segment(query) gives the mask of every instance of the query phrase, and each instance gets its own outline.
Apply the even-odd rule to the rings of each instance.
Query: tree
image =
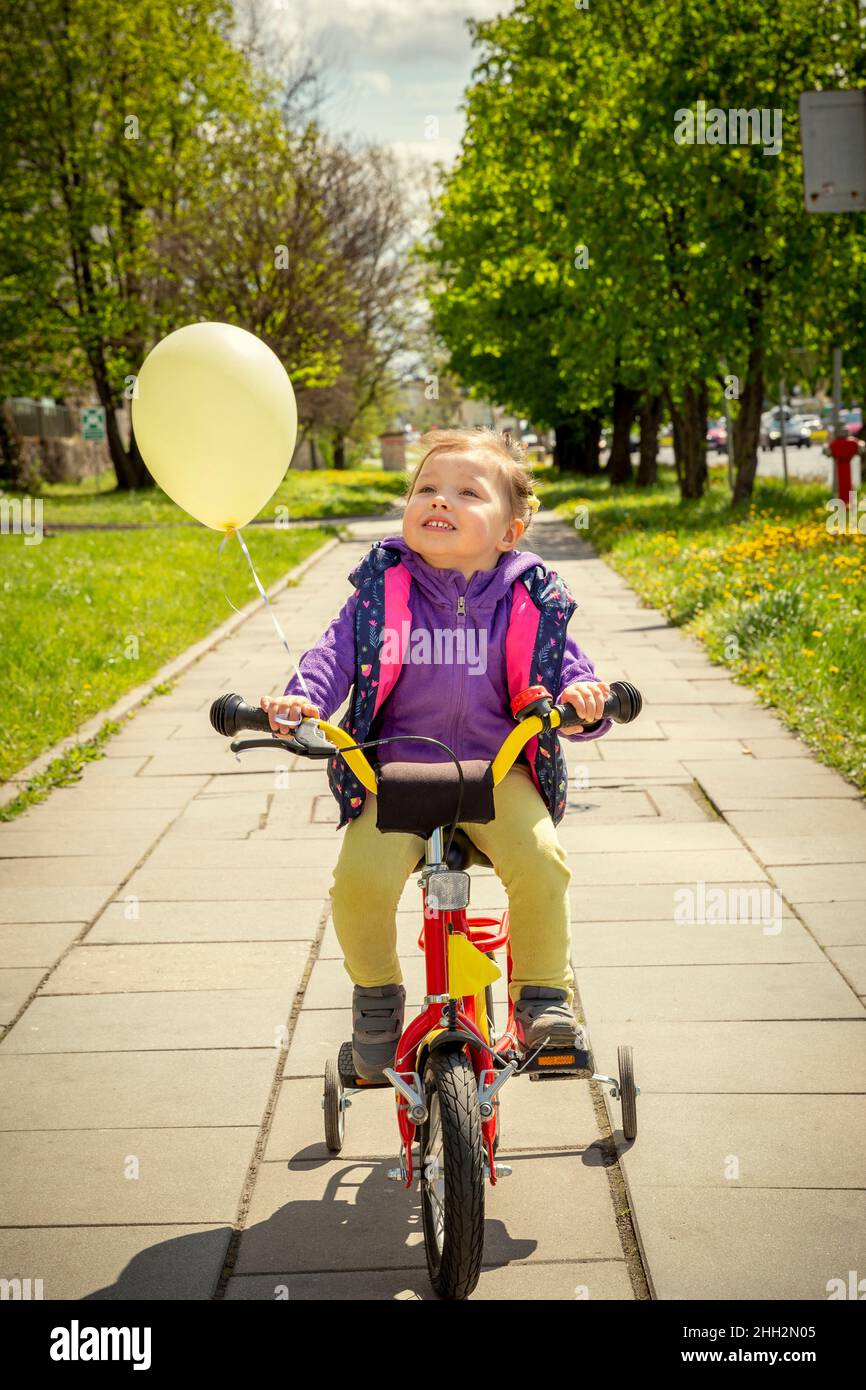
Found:
[[[170,0],[143,0],[133,8],[102,0],[23,0],[0,18],[0,123],[11,136],[4,158],[0,230],[3,293],[1,329],[6,340],[7,389],[17,390],[26,374],[11,371],[9,344],[17,345],[25,361],[33,361],[36,339],[49,363],[65,353],[74,362],[79,355],[106,414],[109,450],[121,488],[144,486],[150,478],[134,442],[124,448],[116,417],[147,348],[155,339],[158,308],[147,299],[146,284],[156,276],[152,239],[153,220],[176,208],[189,209],[207,199],[221,134],[232,122],[251,122],[262,102],[244,57],[230,44],[231,6],[224,0],[177,4]]]

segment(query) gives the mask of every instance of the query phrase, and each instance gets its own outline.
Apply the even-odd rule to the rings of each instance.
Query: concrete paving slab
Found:
[[[0,895],[0,923],[91,921],[95,917],[115,891],[114,882],[107,882],[101,885],[65,887],[61,886],[6,887]]]
[[[805,744],[795,738],[755,738],[751,737],[744,740],[746,746],[749,752],[759,759],[770,758],[811,758],[811,753]]]
[[[310,865],[301,877],[273,864],[268,868],[246,870],[233,868],[230,864],[220,868],[153,869],[146,867],[137,870],[126,883],[123,892],[134,894],[143,900],[178,901],[235,901],[245,901],[282,898],[286,901],[308,898],[313,894],[327,895],[333,876],[331,868]]]
[[[742,841],[723,821],[687,823],[677,826],[675,835],[667,821],[631,823],[618,828],[615,836],[611,834],[611,827],[595,824],[583,825],[573,818],[559,825],[558,834],[560,842],[569,853],[576,851],[586,855],[602,853],[618,860],[621,856],[638,853],[653,854],[670,852],[674,839],[677,852],[705,852],[742,849]]]
[[[568,1262],[532,1262],[528,1264],[483,1267],[478,1284],[469,1301],[524,1301],[590,1299],[597,1301],[632,1300],[635,1296],[625,1263],[616,1261]],[[374,1270],[296,1274],[284,1272],[265,1276],[232,1276],[225,1295],[227,1301],[274,1300],[276,1289],[285,1289],[290,1301],[380,1301],[384,1300],[439,1301],[432,1289],[426,1271],[408,1269],[396,1271]]]
[[[803,963],[724,966],[706,965],[658,967],[584,968],[578,985],[590,1028],[595,1019],[631,1021],[678,1020],[832,1019],[862,1017],[862,1005],[834,967],[827,961],[822,964]]]
[[[851,1095],[742,1095],[655,1095],[642,1092],[640,1098],[640,1143],[628,1144],[628,1178],[631,1189],[687,1187],[729,1189],[755,1188],[866,1189],[866,1107]]]
[[[329,1059],[336,1061],[339,1049],[343,1042],[352,1040],[351,994],[349,994],[349,1007],[317,1010],[302,1007],[294,1027],[282,1078],[313,1077],[321,1082],[324,1076],[325,1063]]]
[[[688,964],[730,965],[777,962],[822,962],[825,957],[819,945],[796,918],[781,918],[781,931],[773,934],[764,933],[760,924],[738,921],[719,924],[703,922],[689,924],[660,921],[572,923],[572,961],[578,971],[586,967],[661,966]]]
[[[420,1201],[416,1190],[409,1192],[386,1178],[386,1169],[394,1164],[394,1157],[344,1161],[333,1156],[326,1162],[275,1162],[260,1164],[234,1271],[234,1275],[339,1270],[387,1266],[390,1270],[413,1269],[427,1271],[421,1232]]]
[[[678,1094],[695,1095],[731,1092],[739,1094],[827,1093],[856,1095],[866,1089],[866,1049],[863,1045],[866,1009],[861,1016],[847,1020],[769,1020],[728,1022],[615,1020],[597,1019],[591,1033],[597,1069],[608,1074],[617,1075],[617,1048],[621,1043],[633,1046],[635,1077],[642,1094],[638,1099],[639,1124],[644,1094]],[[619,1102],[606,1100],[615,1128],[621,1126]]]
[[[687,760],[685,765],[689,773],[695,777],[718,808],[723,811],[751,808],[746,804],[752,799],[772,800],[807,799],[856,799],[859,795],[856,788],[830,769],[811,762],[804,766],[800,761],[783,758],[745,761],[733,768],[711,761]]]
[[[858,945],[828,947],[827,955],[845,977],[852,989],[861,996],[866,995],[866,944]]]
[[[799,905],[798,913],[804,923],[823,947],[835,946],[858,945],[866,943],[866,900],[836,902],[827,904],[807,903]]]
[[[87,935],[87,943],[177,942],[258,941],[310,941],[316,938],[323,909],[322,899],[294,899],[289,906],[284,901],[228,902],[164,902],[149,900],[137,904],[137,917],[127,918],[127,905],[121,901],[109,903]]]
[[[772,801],[753,809],[726,811],[725,818],[735,831],[749,842],[770,837],[829,837],[856,835],[861,836],[861,843],[866,845],[866,809],[860,801],[840,798],[821,798],[820,807],[816,808],[805,799],[788,799],[782,803]]]
[[[816,902],[825,904],[829,902],[840,901],[863,900],[866,895],[866,863],[835,863],[830,865],[814,864],[799,866],[775,866],[772,871],[775,880],[784,894],[793,902]]]
[[[676,847],[665,850],[609,854],[603,852],[587,853],[580,850],[568,853],[573,885],[643,885],[680,883],[685,885],[699,880],[716,884],[752,881],[763,877],[762,870],[752,855],[742,849],[683,851]]]
[[[662,920],[673,923],[675,909],[684,890],[694,888],[694,882],[688,884],[681,882],[665,884],[622,885],[613,893],[610,886],[594,886],[578,885],[568,889],[572,907],[572,922],[589,921]],[[766,902],[770,902],[772,907],[771,917],[775,915],[775,907],[772,903],[772,889],[765,880],[738,881],[735,885],[706,883],[706,893],[717,887],[727,893],[729,889],[738,893],[737,901],[760,903],[762,891]],[[783,902],[781,909],[781,918],[793,915]],[[730,915],[734,915],[736,907],[732,897]],[[696,904],[701,900],[696,895]]]
[[[58,858],[81,857],[103,859],[115,855],[125,859],[134,855],[133,864],[149,849],[156,837],[147,833],[126,834],[90,833],[70,830],[48,835],[42,830],[32,829],[12,830],[17,821],[0,828],[0,859],[44,860]]]
[[[736,738],[692,739],[668,737],[660,741],[649,741],[642,743],[634,739],[627,743],[611,743],[607,748],[600,742],[600,758],[603,763],[618,763],[653,762],[677,764],[697,758],[706,759],[738,760],[748,755],[742,741]]]
[[[12,888],[38,887],[47,883],[74,887],[95,885],[123,881],[141,860],[141,854],[137,849],[124,855],[53,857],[37,859],[25,858],[14,860],[0,859],[0,895]]]
[[[272,990],[275,981],[294,992],[298,989],[310,953],[311,941],[294,941],[146,944],[80,944],[64,957],[43,987],[41,995],[75,995],[128,993],[152,991]]]
[[[279,848],[261,839],[249,838],[239,842],[228,852],[224,843],[206,839],[194,840],[187,838],[163,839],[148,857],[148,865],[154,869],[224,867],[229,859],[232,867],[239,870],[283,867],[307,870],[312,863],[319,868],[333,866],[339,856],[342,840],[335,836],[319,840],[311,847],[309,841],[282,840]]]
[[[165,1223],[231,1223],[236,1216],[238,1200],[257,1134],[257,1126],[237,1127],[0,1132],[0,1165],[5,1177],[0,1193],[0,1226],[28,1226]]]
[[[385,1172],[394,1159],[348,1160],[333,1158],[328,1162],[263,1163],[259,1171],[235,1270],[237,1274],[289,1271],[337,1270],[360,1266],[375,1250],[377,1266],[386,1261],[392,1269],[417,1267],[424,1261],[418,1194],[387,1180]],[[602,1150],[593,1144],[577,1152],[558,1150],[509,1155],[514,1173],[486,1192],[485,1258],[490,1265],[523,1261],[622,1259],[622,1248],[613,1213]]]
[[[633,1189],[631,1207],[637,1219],[645,1266],[649,1268],[655,1298],[667,1300],[827,1300],[829,1280],[842,1279],[847,1285],[848,1271],[862,1266],[863,1231],[866,1220],[866,1196],[863,1192],[778,1188],[726,1190],[678,1185],[673,1188]]]
[[[274,1047],[257,1049],[69,1054],[0,1054],[0,1110],[3,1130],[149,1129],[182,1127],[259,1126],[268,1098],[278,1055]]]
[[[18,968],[32,969],[38,967],[43,971],[51,966],[84,929],[85,923],[29,923],[25,924],[0,924],[0,959],[3,969]]]
[[[813,835],[748,837],[749,849],[774,873],[776,867],[782,865],[794,865],[848,863],[859,863],[866,854],[866,842],[854,831],[833,835],[817,832]]]
[[[44,968],[0,968],[0,1026],[7,1027],[18,1013],[30,995],[37,987],[45,972]]]
[[[0,1056],[9,1053],[53,1053],[162,1051],[224,1047],[228,1037],[236,1048],[262,1048],[274,1045],[287,1020],[293,997],[290,987],[270,990],[238,990],[149,993],[90,996],[41,996],[34,999],[16,1027],[0,1043]]]
[[[219,1280],[232,1232],[230,1224],[172,1224],[29,1227],[0,1229],[0,1266],[4,1271],[39,1272],[45,1300],[150,1301],[210,1300]]]
[[[582,1081],[534,1083],[524,1077],[511,1079],[500,1092],[500,1152],[504,1159],[506,1153],[542,1149],[578,1149],[597,1140],[598,1126],[588,1084]],[[263,1157],[269,1161],[332,1160],[325,1144],[321,1103],[323,1084],[321,1076],[283,1080]],[[351,1095],[352,1104],[348,1112],[341,1159],[386,1157],[395,1152],[398,1138],[394,1093],[388,1089],[376,1088]]]

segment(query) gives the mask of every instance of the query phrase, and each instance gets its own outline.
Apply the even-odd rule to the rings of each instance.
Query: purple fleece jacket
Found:
[[[405,649],[403,669],[373,722],[369,738],[421,734],[447,742],[460,760],[492,759],[515,724],[508,691],[505,649],[513,583],[523,572],[545,562],[535,553],[515,550],[503,554],[492,571],[476,571],[467,582],[461,570],[431,567],[399,536],[390,536],[382,543],[398,550],[413,580],[409,596],[412,619],[411,635]],[[347,699],[354,677],[354,610],[358,599],[353,592],[316,645],[309,649],[298,662],[313,702],[328,721]],[[450,760],[442,748],[418,742],[395,742],[367,751],[377,762],[404,761],[440,762]],[[572,682],[596,679],[594,667],[572,636],[567,636],[559,693]],[[599,738],[609,731],[612,720],[606,719],[593,731],[560,735],[573,742]],[[285,694],[306,697],[296,674],[286,687]],[[465,638],[461,649],[451,635],[465,623]],[[457,597],[465,597],[465,620],[457,615]]]

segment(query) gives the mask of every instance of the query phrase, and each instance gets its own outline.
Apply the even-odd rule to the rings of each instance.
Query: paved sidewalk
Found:
[[[346,1147],[337,1159],[326,1154],[320,1106],[322,1063],[349,1034],[351,990],[328,915],[328,889],[340,839],[323,766],[296,760],[287,775],[266,750],[238,763],[207,723],[211,699],[231,689],[250,699],[284,688],[287,662],[263,609],[136,716],[80,781],[0,830],[0,1021],[11,1026],[0,1044],[0,1277],[42,1279],[46,1298],[272,1299],[283,1284],[292,1299],[429,1298],[417,1198],[384,1178],[396,1154],[393,1100],[387,1091],[358,1096],[348,1114]],[[642,718],[593,745],[567,747],[573,781],[560,835],[572,862],[574,966],[599,1070],[615,1073],[617,1043],[634,1045],[640,1131],[634,1145],[623,1142],[618,1102],[584,1082],[510,1083],[502,1095],[503,1154],[515,1172],[488,1194],[484,1271],[475,1299],[633,1299],[654,1298],[826,1298],[826,1281],[862,1269],[866,1207],[864,999],[866,993],[866,812],[853,787],[812,759],[802,744],[590,552],[566,527],[541,513],[528,542],[564,575],[580,604],[570,627],[605,679],[630,678],[645,695]],[[346,575],[371,541],[394,525],[368,518],[276,601],[298,655],[317,638],[350,590]],[[401,951],[410,1002],[419,1000],[418,886],[411,876],[400,906]],[[781,892],[779,921],[735,920],[750,889]],[[489,871],[473,870],[472,908],[504,907],[502,888]],[[674,920],[679,902],[720,907],[728,922]]]

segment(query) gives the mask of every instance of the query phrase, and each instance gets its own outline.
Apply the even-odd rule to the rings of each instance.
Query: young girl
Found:
[[[536,636],[531,665],[523,671],[519,685],[545,684],[558,701],[571,704],[583,721],[536,753],[533,765],[524,752],[494,792],[495,819],[489,823],[460,825],[491,863],[508,892],[513,973],[511,986],[519,1048],[525,1053],[548,1037],[551,1045],[589,1046],[574,1018],[568,887],[572,875],[554,826],[564,813],[566,772],[555,741],[561,736],[572,741],[601,737],[612,725],[602,714],[609,686],[596,680],[593,664],[564,629],[575,604],[562,580],[534,553],[515,549],[538,504],[520,447],[489,429],[432,430],[420,442],[427,449],[407,492],[401,533],[376,544],[349,577],[358,587],[299,666],[315,703],[306,700],[296,675],[280,697],[261,697],[275,734],[307,715],[329,719],[353,690],[344,727],[359,740],[419,733],[444,741],[461,760],[491,760],[516,722],[511,712],[517,644],[512,617],[523,619],[531,599]],[[407,879],[423,854],[425,842],[418,835],[378,831],[375,802],[337,760],[331,785],[347,825],[330,892],[334,926],[353,983],[353,1056],[358,1076],[377,1081],[392,1063],[403,1027],[405,993],[397,951],[396,909]],[[366,614],[385,612],[383,569],[402,561],[403,649],[385,699],[372,672],[384,673],[384,644],[395,636]],[[448,754],[434,744],[398,740],[367,751],[371,761],[449,761]]]

